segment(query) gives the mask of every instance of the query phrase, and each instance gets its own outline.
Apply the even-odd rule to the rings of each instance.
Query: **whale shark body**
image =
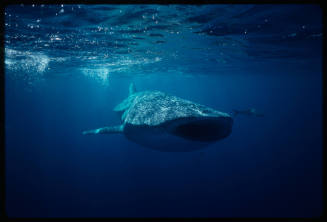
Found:
[[[108,126],[91,130],[83,131],[83,135],[94,134],[108,134],[119,133],[123,134],[130,140],[149,148],[169,152],[186,152],[201,149],[213,143],[229,136],[232,132],[233,118],[238,113],[230,114],[218,111],[206,106],[199,104],[171,95],[158,91],[145,91],[137,92],[133,84],[131,84],[129,90],[129,96],[113,109],[121,116],[122,125],[114,126]]]

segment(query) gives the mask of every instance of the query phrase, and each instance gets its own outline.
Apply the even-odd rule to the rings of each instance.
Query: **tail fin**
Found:
[[[235,117],[240,114],[249,116],[262,117],[265,115],[263,113],[259,113],[255,110],[257,109],[252,108],[251,109],[241,110],[234,110],[232,111],[232,115]]]
[[[136,91],[134,83],[131,83],[129,87],[129,95],[131,95],[135,93]]]
[[[111,126],[95,129],[84,131],[82,133],[83,135],[98,134],[107,134],[122,133],[123,131],[123,126],[121,125],[117,126]]]

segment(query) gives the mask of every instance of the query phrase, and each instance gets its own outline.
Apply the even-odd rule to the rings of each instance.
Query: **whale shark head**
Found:
[[[229,136],[232,131],[233,119],[229,117],[187,117],[172,120],[156,126],[142,125],[136,125],[126,124],[124,127],[124,133],[127,138],[144,146],[147,147],[162,151],[175,152],[186,152],[201,149],[213,143]]]
[[[170,124],[168,124],[168,131],[172,134],[189,140],[207,142],[214,142],[221,139],[226,137],[230,134],[232,130],[233,120],[232,118],[220,117],[193,117],[189,118],[175,120]]]

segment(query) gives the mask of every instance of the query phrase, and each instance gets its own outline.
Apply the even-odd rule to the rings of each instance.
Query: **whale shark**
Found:
[[[145,147],[161,151],[170,152],[186,152],[205,148],[209,145],[225,138],[231,135],[234,118],[239,114],[260,116],[255,109],[251,109],[242,111],[235,110],[230,114],[222,112],[206,106],[159,91],[137,91],[134,84],[130,83],[129,93],[128,97],[115,107],[114,111],[118,113],[121,119],[121,124],[114,126],[106,126],[90,130],[83,131],[82,135],[103,134],[124,134],[130,140]]]

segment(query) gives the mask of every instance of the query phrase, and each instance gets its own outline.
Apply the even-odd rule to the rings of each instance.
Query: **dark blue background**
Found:
[[[234,21],[245,23],[244,18],[254,18],[246,23],[246,29],[251,30],[251,24],[263,17],[268,16],[272,22],[265,32],[255,33],[248,42],[246,55],[237,55],[228,68],[197,64],[191,65],[202,57],[196,52],[183,60],[182,55],[178,63],[165,61],[158,66],[169,66],[177,68],[172,72],[159,71],[142,75],[142,65],[136,76],[132,68],[122,75],[109,73],[108,84],[103,84],[80,74],[78,59],[74,63],[58,64],[51,60],[48,65],[52,68],[41,75],[34,70],[14,69],[6,64],[5,114],[6,140],[6,209],[9,217],[318,217],[322,211],[322,107],[321,38],[312,39],[307,36],[319,33],[321,13],[318,7],[282,6],[275,5],[267,8],[256,6],[240,18],[235,15]],[[166,153],[148,149],[129,141],[122,135],[108,135],[82,136],[82,130],[119,124],[119,116],[111,110],[128,95],[128,87],[131,82],[135,83],[137,90],[159,90],[212,107],[223,112],[253,107],[265,114],[264,118],[239,116],[235,119],[232,135],[203,150],[187,153]],[[287,40],[275,38],[282,30],[290,30],[303,22],[309,29],[303,38]],[[29,75],[33,72],[43,81],[36,81],[31,87],[22,76]],[[238,30],[228,27],[223,34],[221,28],[207,35],[232,35]],[[210,25],[230,24],[223,17],[212,16]],[[19,11],[17,7],[6,8],[6,12],[16,13],[23,18],[27,9]],[[18,50],[21,42],[6,41],[6,48]],[[257,40],[262,34],[274,39],[261,38],[261,42],[270,41],[263,46]],[[15,34],[10,28],[6,27],[6,39]],[[302,13],[315,12],[307,22]],[[146,66],[147,70],[156,70],[157,63]],[[184,67],[188,71],[178,72],[177,67]],[[228,7],[220,7],[228,15]],[[286,57],[279,47],[289,53]],[[201,32],[206,33],[207,22]],[[39,50],[50,57],[50,52]],[[251,53],[258,53],[250,60]],[[275,49],[278,54],[270,54]],[[191,21],[198,17],[189,17]],[[236,54],[230,50],[230,55]]]

